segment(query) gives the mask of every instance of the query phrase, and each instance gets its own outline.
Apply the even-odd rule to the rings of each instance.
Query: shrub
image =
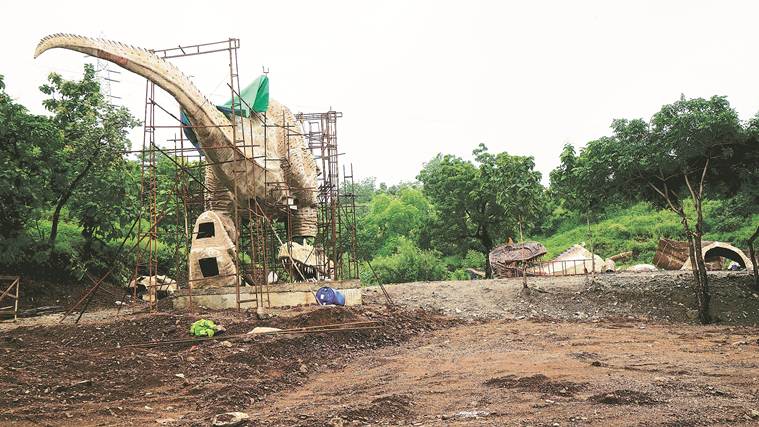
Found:
[[[376,257],[370,262],[377,277],[375,278],[368,266],[361,269],[361,276],[363,283],[377,283],[377,278],[382,283],[401,283],[405,282],[441,280],[445,278],[447,270],[440,253],[436,251],[419,249],[416,244],[406,237],[400,236],[391,240],[396,245],[393,253]]]

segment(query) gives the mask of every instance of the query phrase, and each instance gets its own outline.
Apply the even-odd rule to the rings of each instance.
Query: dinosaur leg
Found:
[[[190,269],[190,279],[196,288],[234,286],[237,278],[235,260],[237,235],[238,231],[233,220],[234,210],[233,194],[217,178],[212,168],[207,167],[205,183],[206,189],[204,202],[206,210],[197,219],[193,230],[192,243],[189,259]]]

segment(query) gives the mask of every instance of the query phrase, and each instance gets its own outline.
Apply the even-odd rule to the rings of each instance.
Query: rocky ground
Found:
[[[209,425],[214,415],[233,410],[249,414],[248,425],[547,425],[682,425],[753,424],[759,421],[759,328],[755,327],[759,299],[749,288],[746,274],[712,274],[718,324],[702,327],[691,322],[693,306],[686,275],[663,274],[599,276],[593,284],[580,277],[529,280],[531,291],[522,292],[520,280],[402,284],[387,287],[397,307],[387,308],[378,289],[366,288],[367,304],[356,308],[301,308],[272,312],[273,317],[260,320],[253,313],[203,312],[116,313],[112,309],[86,314],[81,325],[58,324],[56,315],[0,325],[0,425]],[[288,328],[376,320],[375,327],[326,333],[235,337],[257,326]],[[141,347],[134,344],[187,337],[187,327],[200,316],[225,324],[227,339]]]
[[[691,287],[692,277],[691,272],[663,271],[654,273],[631,273],[599,274],[593,281],[587,276],[543,277],[528,277],[529,292],[524,290],[520,279],[432,282],[409,283],[385,286],[392,299],[405,306],[437,310],[459,317],[475,319],[517,319],[590,320],[606,318],[643,319],[660,322],[693,322],[697,317],[695,296]],[[753,325],[759,324],[759,292],[751,289],[752,278],[745,272],[711,272],[709,276],[712,293],[712,315],[718,323]],[[386,301],[378,287],[370,287],[365,293],[365,301],[379,303]]]

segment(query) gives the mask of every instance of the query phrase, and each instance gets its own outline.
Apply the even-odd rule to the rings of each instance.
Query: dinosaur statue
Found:
[[[236,204],[245,216],[258,202],[267,216],[282,219],[287,213],[271,207],[284,204],[290,207],[290,234],[299,242],[285,243],[278,253],[279,259],[285,264],[295,265],[301,279],[326,273],[318,269],[319,264],[325,265],[323,255],[305,242],[305,238],[315,237],[317,228],[317,166],[301,135],[296,132],[285,133],[300,126],[291,111],[274,100],[270,100],[266,114],[267,126],[257,115],[247,116],[225,114],[209,101],[175,65],[159,57],[149,50],[111,41],[68,34],[55,34],[43,38],[37,46],[34,58],[52,48],[68,49],[106,60],[152,81],[175,98],[192,127],[200,149],[210,164],[206,169],[205,188],[205,211],[195,223],[190,260],[190,278],[197,287],[234,286],[236,279],[235,258],[238,233],[233,219]],[[293,253],[292,247],[297,247],[297,255]],[[302,253],[315,254],[303,257]]]

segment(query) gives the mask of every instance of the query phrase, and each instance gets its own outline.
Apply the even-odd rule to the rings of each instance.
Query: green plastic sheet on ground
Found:
[[[264,112],[268,109],[269,101],[269,81],[267,75],[261,75],[240,92],[240,96],[244,102],[242,102],[236,97],[234,97],[234,108],[236,115],[241,115],[247,117],[251,116],[250,106],[254,112]],[[230,114],[232,113],[233,99],[231,99],[222,105],[216,107],[221,111]]]
[[[205,336],[209,337],[213,337],[217,330],[217,327],[213,321],[205,319],[200,319],[192,324],[190,328],[190,334],[197,337],[201,337]]]

